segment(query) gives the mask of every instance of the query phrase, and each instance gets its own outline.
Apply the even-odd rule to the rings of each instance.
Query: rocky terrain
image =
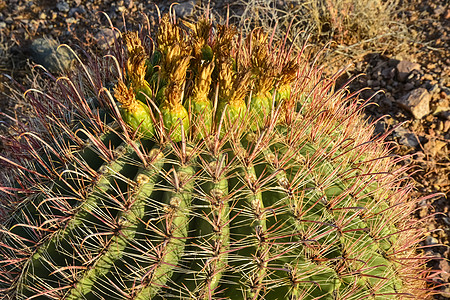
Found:
[[[434,277],[437,293],[435,299],[450,299],[450,256],[449,245],[450,223],[450,37],[450,6],[446,0],[430,1],[409,0],[400,2],[399,18],[404,20],[413,37],[405,47],[406,51],[398,53],[391,49],[368,51],[362,56],[353,59],[353,63],[338,82],[344,82],[352,76],[357,76],[350,85],[351,90],[364,89],[359,97],[371,100],[365,111],[368,121],[375,123],[377,135],[389,132],[386,140],[391,141],[395,154],[409,156],[406,162],[411,165],[412,177],[417,185],[415,196],[423,199],[417,209],[416,218],[423,223],[427,235],[421,251],[435,258],[429,262],[431,267],[442,271]],[[106,50],[118,36],[111,28],[109,23],[118,28],[138,28],[144,21],[155,27],[158,16],[156,4],[162,12],[168,12],[170,3],[165,1],[83,1],[37,1],[9,0],[0,2],[0,131],[5,132],[10,124],[9,115],[26,121],[28,114],[26,105],[12,97],[9,88],[12,78],[27,86],[33,78],[29,63],[40,63],[56,74],[60,68],[69,67],[74,56],[64,48],[57,49],[58,44],[66,44],[76,49],[88,47],[99,53]],[[235,22],[245,8],[245,1],[212,1],[211,5],[218,16],[225,16],[227,9]],[[196,10],[197,1],[178,1],[176,8],[177,16],[189,18]],[[336,64],[329,69],[343,67]],[[290,1],[279,1],[281,6]],[[126,14],[126,23],[121,15]],[[142,13],[148,14],[148,20]]]

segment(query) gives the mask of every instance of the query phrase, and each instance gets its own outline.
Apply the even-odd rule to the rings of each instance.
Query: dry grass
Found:
[[[398,16],[401,9],[397,0],[311,0],[307,1],[299,0],[240,0],[243,10],[241,15],[233,17],[238,18],[241,28],[247,32],[253,28],[260,27],[270,30],[277,24],[278,30],[278,37],[282,38],[289,27],[288,39],[295,44],[296,39],[303,40],[309,37],[310,44],[315,45],[315,51],[326,46],[328,53],[326,60],[342,59],[342,55],[354,58],[363,56],[369,52],[383,52],[398,53],[404,51],[412,38],[406,26]]]

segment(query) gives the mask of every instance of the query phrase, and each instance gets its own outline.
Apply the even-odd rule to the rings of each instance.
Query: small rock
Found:
[[[445,259],[441,259],[439,263],[439,267],[442,271],[442,273],[440,275],[442,279],[448,282],[448,281],[450,277],[450,266],[449,262]]]
[[[441,98],[433,104],[432,107],[433,114],[436,114],[448,112],[450,113],[450,101],[447,99],[446,98],[442,99]]]
[[[117,10],[115,11],[120,13],[125,11],[126,9],[126,7],[124,6],[119,6],[115,9]]]
[[[450,132],[450,119],[449,120],[445,121],[444,124],[443,132]],[[450,114],[449,113],[449,118],[450,118]]]
[[[411,72],[414,70],[420,70],[420,66],[419,64],[404,60],[402,62],[401,60],[397,66],[397,72],[398,70],[397,76],[398,80],[402,82],[406,81],[406,80]]]
[[[33,41],[30,47],[30,51],[33,59],[36,63],[40,64],[44,67],[51,72],[61,72],[70,68],[74,60],[74,56],[70,50],[65,47],[61,47],[58,49],[59,44],[56,40],[48,38],[40,38]]]
[[[406,81],[412,81],[419,80],[422,76],[421,71],[419,70],[412,70],[408,76],[407,75]]]
[[[405,91],[409,91],[415,88],[413,87],[415,86],[414,83],[408,82],[404,85],[404,89]]]
[[[193,0],[191,0],[186,2],[177,4],[178,5],[174,5],[174,7],[176,14],[177,17],[182,18],[187,17],[192,15],[195,7],[195,1]]]
[[[439,113],[439,117],[440,116],[444,119],[450,121],[450,110],[444,110],[446,111],[442,111]]]
[[[441,149],[447,145],[447,143],[446,142],[434,139],[430,139],[424,146],[424,150],[428,153],[432,155],[434,157],[438,154]]]
[[[64,1],[61,1],[56,4],[56,8],[61,12],[69,12],[70,8],[70,7],[68,3]]]
[[[77,8],[75,7],[71,8],[70,9],[68,15],[70,17],[76,16],[75,15],[76,12],[77,14]]]
[[[70,9],[68,15],[69,17],[73,17],[77,14],[81,15],[87,12],[85,11],[87,10],[85,10],[83,5],[75,7],[74,7]]]
[[[440,89],[438,84],[434,84],[429,88],[431,89],[428,89],[430,93],[440,93]]]
[[[74,24],[77,23],[77,19],[73,17],[68,17],[70,18],[66,18],[65,21],[68,25]]]
[[[392,99],[390,99],[390,97],[385,96],[383,97],[382,97],[381,101],[381,105],[384,107],[390,107],[388,108],[392,107]]]
[[[433,80],[433,76],[430,74],[425,74],[422,76],[422,80],[426,80],[431,81]]]
[[[439,241],[435,238],[431,236],[427,236],[426,241],[425,239],[425,244],[428,245],[435,245],[439,244]]]
[[[387,68],[382,71],[381,75],[386,79],[391,79],[395,77],[395,70],[397,70],[393,67],[389,67],[391,68]]]
[[[119,38],[121,36],[118,32],[113,30],[109,28],[104,28],[106,29],[102,29],[95,35],[95,39],[97,42],[98,47],[103,50],[107,50],[114,44],[115,40]]]
[[[428,91],[424,88],[418,88],[413,90],[399,100],[398,99],[398,104],[413,114],[416,119],[420,119],[430,113],[430,104],[431,96]]]
[[[442,286],[444,287],[441,287],[438,291],[439,294],[446,299],[449,299],[450,297],[450,287]]]
[[[399,144],[412,148],[416,148],[419,144],[419,140],[418,139],[413,133],[406,129],[402,127],[398,127],[398,128],[394,130],[394,136],[398,137],[399,141]]]
[[[443,14],[443,18],[447,20],[448,19],[450,19],[450,8],[448,8]]]
[[[6,28],[7,24],[4,22],[0,22],[0,29]]]
[[[391,58],[391,59],[388,60],[388,66],[392,67],[396,67],[398,65],[399,61],[399,60]]]
[[[433,12],[435,16],[440,17],[438,16],[442,15],[445,11],[446,10],[444,6],[440,5],[438,5],[434,10]]]

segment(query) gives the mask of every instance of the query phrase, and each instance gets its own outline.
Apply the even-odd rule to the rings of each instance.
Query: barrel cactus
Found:
[[[5,298],[16,299],[390,299],[426,297],[424,260],[415,252],[421,233],[411,216],[415,203],[410,197],[411,186],[405,183],[404,168],[396,166],[382,137],[373,137],[373,129],[361,117],[362,103],[344,88],[335,89],[335,78],[321,79],[321,71],[306,61],[304,54],[256,29],[245,37],[230,25],[215,25],[207,18],[179,24],[164,15],[156,32],[124,32],[108,56],[79,59],[76,71],[47,84],[44,90],[32,89],[24,94],[36,114],[31,126],[15,126],[20,135],[6,143],[9,148],[2,160],[9,168],[3,181],[0,265],[0,287]]]

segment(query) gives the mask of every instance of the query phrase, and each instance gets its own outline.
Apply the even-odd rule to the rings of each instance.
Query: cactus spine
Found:
[[[421,233],[410,217],[415,202],[409,199],[410,186],[401,184],[404,168],[395,168],[381,137],[372,139],[372,129],[361,119],[359,102],[343,89],[333,91],[334,79],[320,79],[320,71],[308,65],[301,53],[294,57],[283,43],[268,42],[268,35],[257,29],[246,38],[238,37],[233,26],[219,25],[216,30],[207,18],[195,23],[173,24],[166,15],[161,19],[155,45],[144,44],[143,33],[124,32],[122,42],[116,48],[119,70],[111,71],[111,58],[92,60],[69,78],[58,80],[56,86],[42,93],[27,92],[26,96],[35,110],[40,124],[22,134],[12,145],[21,148],[26,156],[1,159],[17,169],[2,187],[4,212],[2,223],[0,257],[0,288],[7,297],[18,299],[372,299],[425,298],[423,261],[414,251]]]

